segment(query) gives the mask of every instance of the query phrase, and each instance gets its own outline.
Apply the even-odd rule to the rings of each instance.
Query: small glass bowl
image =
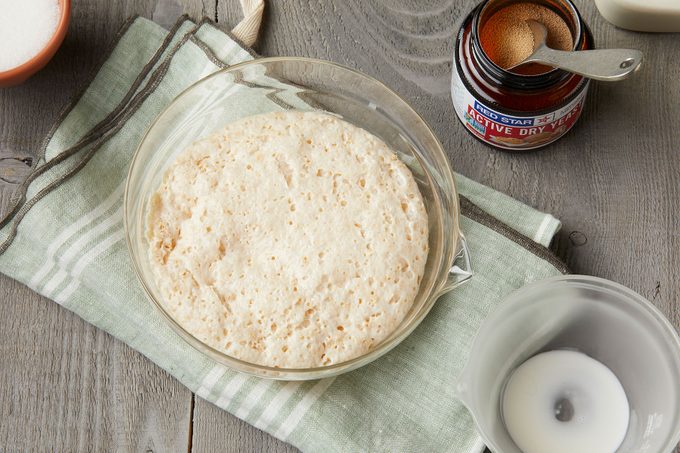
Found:
[[[502,416],[502,394],[508,378],[519,365],[539,353],[556,350],[577,350],[602,363],[616,375],[624,389],[630,406],[630,419],[627,433],[617,453],[642,453],[669,452],[680,442],[680,338],[674,327],[652,303],[628,288],[602,278],[580,275],[567,275],[541,280],[520,288],[507,297],[499,307],[486,318],[476,334],[467,363],[457,380],[456,395],[470,410],[485,444],[494,452],[521,453],[506,429]],[[571,426],[576,434],[578,426]]]
[[[471,275],[467,250],[459,228],[459,203],[451,168],[440,144],[427,124],[405,101],[379,81],[348,68],[329,62],[311,59],[282,57],[260,59],[236,65],[208,76],[181,93],[159,116],[148,130],[133,158],[128,177],[124,201],[126,238],[135,270],[148,296],[174,330],[193,347],[217,361],[237,371],[268,378],[286,380],[309,380],[338,375],[369,363],[392,349],[410,334],[424,318],[440,295],[467,280]],[[344,362],[323,367],[299,369],[274,368],[247,362],[230,356],[205,344],[183,328],[165,309],[149,265],[146,231],[146,214],[149,197],[159,186],[164,172],[180,152],[192,143],[222,128],[229,123],[245,117],[283,109],[320,110],[336,115],[370,132],[384,140],[412,172],[417,182],[428,213],[430,250],[420,288],[413,305],[400,325],[384,340],[366,354]]]

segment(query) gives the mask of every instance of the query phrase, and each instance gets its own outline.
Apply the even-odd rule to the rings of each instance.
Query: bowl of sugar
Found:
[[[14,86],[22,83],[45,66],[55,54],[63,41],[69,25],[70,7],[71,0],[40,0],[18,1],[0,1],[1,10],[0,17],[0,88]]]

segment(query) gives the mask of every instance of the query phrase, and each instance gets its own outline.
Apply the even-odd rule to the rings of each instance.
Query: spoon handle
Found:
[[[631,49],[611,49],[589,50],[571,52],[554,50],[542,45],[523,63],[532,62],[537,62],[560,68],[593,79],[603,81],[617,81],[625,79],[638,68],[642,60],[642,52]]]

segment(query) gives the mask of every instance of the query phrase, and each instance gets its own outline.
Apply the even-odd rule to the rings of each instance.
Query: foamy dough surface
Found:
[[[284,368],[306,368],[342,362],[367,352],[396,328],[412,305],[421,281],[428,251],[427,214],[411,172],[382,141],[366,131],[328,114],[291,111],[262,114],[232,123],[219,132],[190,146],[170,165],[157,192],[151,198],[148,220],[151,265],[166,310],[189,332],[212,347],[249,362]]]

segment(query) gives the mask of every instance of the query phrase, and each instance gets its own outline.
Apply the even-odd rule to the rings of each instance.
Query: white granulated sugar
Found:
[[[54,34],[60,17],[60,7],[57,0],[0,0],[0,72],[7,71],[23,64],[38,54],[47,44]]]
[[[413,303],[421,282],[428,251],[428,223],[422,199],[411,172],[382,141],[364,130],[328,114],[292,111],[253,116],[228,125],[225,129],[188,147],[168,168],[160,188],[151,198],[147,228],[152,266],[164,307],[183,327],[205,343],[229,355],[253,363],[284,368],[306,368],[342,362],[365,353],[391,333],[403,319]]]

